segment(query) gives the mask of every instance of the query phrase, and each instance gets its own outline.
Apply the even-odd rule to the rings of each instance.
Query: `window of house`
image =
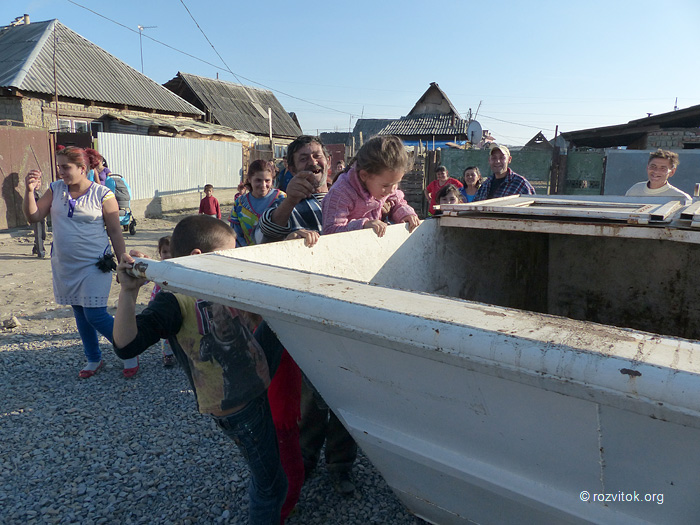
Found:
[[[93,138],[97,138],[97,134],[101,132],[103,132],[103,123],[98,121],[94,121],[90,123],[90,130]]]
[[[287,145],[275,145],[274,157],[276,158],[280,158],[284,157],[287,153]]]
[[[89,131],[88,122],[86,121],[82,121],[77,120],[73,121],[74,128],[74,132],[79,133],[85,133]]]
[[[59,119],[58,124],[59,122],[59,132],[71,132],[72,130],[72,124],[71,120],[67,119]]]

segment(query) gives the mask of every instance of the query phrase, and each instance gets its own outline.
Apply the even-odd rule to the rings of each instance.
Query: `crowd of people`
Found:
[[[50,215],[53,229],[52,266],[55,302],[71,306],[87,360],[78,377],[84,380],[97,374],[103,363],[98,334],[109,340],[124,365],[123,375],[128,378],[138,373],[138,356],[160,341],[164,366],[180,365],[193,389],[199,412],[210,415],[224,434],[233,440],[248,463],[251,475],[249,486],[249,519],[254,524],[282,524],[295,507],[305,480],[315,474],[325,442],[324,460],[336,491],[349,496],[355,490],[352,473],[358,446],[308,378],[302,372],[263,318],[227,306],[154,287],[148,307],[136,315],[138,290],[147,283],[127,272],[142,253],[126,250],[119,219],[119,208],[105,160],[96,151],[70,147],[57,151],[58,177],[41,197],[36,197],[42,174],[36,169],[26,174],[23,210],[29,222],[38,223]],[[257,159],[248,167],[226,224],[212,186],[207,183],[198,213],[181,220],[170,235],[159,239],[157,250],[160,260],[300,238],[308,247],[314,246],[322,235],[369,228],[381,238],[389,223],[402,224],[411,232],[421,223],[416,212],[407,202],[399,186],[409,167],[409,157],[401,140],[393,136],[375,137],[366,142],[347,164],[339,160],[331,171],[329,153],[319,138],[303,134],[291,143],[279,176],[273,163]],[[535,194],[532,184],[509,168],[512,158],[506,146],[492,145],[488,158],[492,175],[484,180],[477,166],[469,166],[462,172],[462,181],[449,177],[446,166],[437,166],[435,180],[424,190],[431,214],[440,214],[435,205],[466,203],[519,194]],[[661,149],[651,154],[647,168],[648,180],[632,186],[627,195],[691,197],[667,183],[678,167],[678,155]],[[107,301],[115,268],[120,289],[118,307],[114,318],[106,311]],[[120,255],[116,265],[111,254]]]

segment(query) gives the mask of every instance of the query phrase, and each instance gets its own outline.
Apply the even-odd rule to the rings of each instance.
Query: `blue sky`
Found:
[[[171,0],[0,0],[0,26],[27,12],[33,22],[58,18],[62,23],[138,70],[142,67],[137,26],[158,26],[143,31],[144,74],[162,84],[182,71],[272,89],[287,111],[295,111],[305,132],[346,131],[359,118],[398,118],[406,114],[432,82],[438,83],[464,118],[470,108],[478,114],[476,119],[502,143],[521,146],[541,130],[551,139],[558,124],[560,132],[615,124],[673,110],[676,96],[679,108],[700,104],[700,30],[700,2],[694,0],[636,1],[502,1],[497,3],[445,0],[438,3],[387,0],[311,3],[280,1]],[[199,61],[147,39],[146,35],[210,63]],[[223,63],[188,13],[187,8],[223,59]],[[111,21],[76,5],[83,5]]]

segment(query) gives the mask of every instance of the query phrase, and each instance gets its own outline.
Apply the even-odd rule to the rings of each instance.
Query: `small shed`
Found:
[[[617,148],[622,147],[627,149],[640,150],[661,148],[674,150],[689,149],[700,149],[700,104],[686,108],[630,121],[625,124],[601,127],[560,133],[572,148]]]
[[[257,137],[259,144],[269,144],[270,124],[268,109],[272,112],[272,136],[276,146],[274,156],[280,159],[286,152],[286,145],[303,133],[296,121],[283,107],[271,91],[186,73],[178,72],[177,76],[164,84],[165,87],[195,106],[205,113],[205,121],[227,127],[233,130],[246,132]]]
[[[546,151],[551,152],[555,147],[549,142],[541,131],[540,131],[521,148],[522,151]]]

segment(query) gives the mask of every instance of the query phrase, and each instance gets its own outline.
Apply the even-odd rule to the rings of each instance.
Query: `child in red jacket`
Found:
[[[204,189],[205,197],[201,199],[199,210],[199,214],[204,214],[221,220],[221,214],[218,200],[213,196],[213,185],[209,184],[205,184]]]

